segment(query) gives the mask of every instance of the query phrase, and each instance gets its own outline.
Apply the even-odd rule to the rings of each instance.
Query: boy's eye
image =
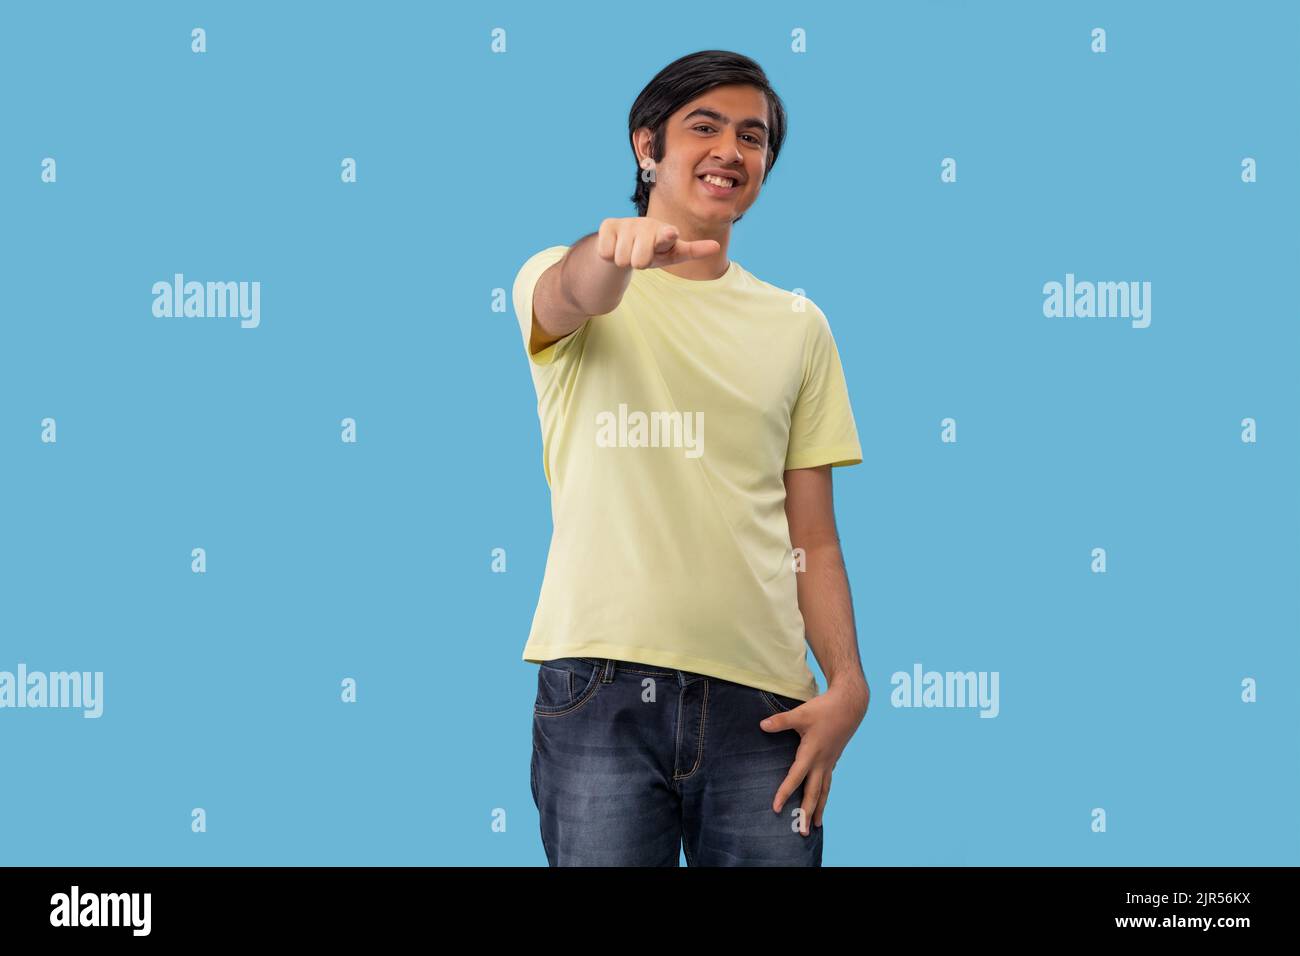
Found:
[[[748,134],[741,134],[747,137],[756,145],[761,145],[761,140],[753,134]],[[713,127],[707,124],[700,124],[693,128],[697,130],[704,129],[713,129]]]

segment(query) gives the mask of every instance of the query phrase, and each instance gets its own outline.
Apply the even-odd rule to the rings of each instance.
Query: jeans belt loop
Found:
[[[602,681],[607,683],[612,681],[614,679],[615,663],[614,659],[606,659],[602,679]]]

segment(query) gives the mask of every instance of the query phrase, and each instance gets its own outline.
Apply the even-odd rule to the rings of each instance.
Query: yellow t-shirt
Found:
[[[543,469],[551,491],[553,533],[538,604],[522,659],[532,662],[571,656],[607,657],[702,673],[806,701],[819,691],[810,668],[784,503],[784,470],[861,462],[861,451],[839,356],[825,316],[812,301],[763,282],[732,260],[726,273],[714,280],[688,280],[659,269],[634,270],[621,304],[529,358],[542,433]],[[528,258],[515,279],[512,297],[526,352],[531,329],[533,291],[540,275],[569,249],[554,245]]]

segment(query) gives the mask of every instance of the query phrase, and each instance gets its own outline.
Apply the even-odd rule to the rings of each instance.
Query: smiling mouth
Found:
[[[706,173],[701,176],[694,177],[700,180],[699,181],[707,183],[715,189],[735,189],[740,184],[740,180],[722,176],[715,176],[711,173]]]
[[[733,193],[740,193],[740,179],[732,179],[728,177],[715,177],[708,173],[695,177],[705,185],[705,193],[715,199],[731,199]],[[719,179],[732,183],[732,186],[718,186]]]

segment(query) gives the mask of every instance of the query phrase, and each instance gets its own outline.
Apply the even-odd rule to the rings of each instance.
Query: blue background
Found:
[[[86,721],[77,710],[0,710],[0,864],[545,864],[528,777],[535,667],[520,660],[544,567],[551,525],[532,386],[514,314],[490,309],[528,255],[634,213],[626,112],[639,89],[668,61],[701,48],[733,49],[758,59],[789,109],[789,138],[759,199],[735,230],[729,255],[775,286],[803,289],[829,316],[849,383],[866,461],[835,472],[837,511],[873,703],[837,768],[826,814],[825,864],[1295,864],[1300,861],[1297,440],[1296,177],[1300,8],[1290,3],[751,4],[718,18],[687,2],[636,6],[213,3],[7,4],[0,15],[0,227],[4,304],[0,335],[0,669],[104,671],[104,717]],[[1001,716],[890,707],[891,673],[924,668],[1001,672]],[[260,280],[262,321],[153,318],[151,285],[178,272],[198,281]],[[1152,282],[1152,321],[1044,318],[1042,284],[1077,279]],[[359,703],[340,704],[339,682],[357,678]],[[38,441],[43,417],[58,419],[58,444]],[[958,444],[939,442],[939,421],[957,418]],[[1089,573],[1092,548],[1107,548],[1108,573]],[[338,440],[343,417],[358,420],[358,444]],[[1258,679],[1258,703],[1240,702],[1242,678]],[[207,29],[208,53],[190,52],[192,27]],[[1108,53],[1090,52],[1092,27],[1107,29]],[[207,574],[190,572],[191,548],[207,549]],[[40,182],[43,157],[58,160],[58,183]],[[357,158],[358,183],[339,182],[345,156]],[[1244,156],[1258,160],[1258,183],[1240,182]],[[1258,444],[1239,441],[1246,416],[1258,420]],[[790,52],[792,28],[807,30],[807,54]],[[938,180],[946,156],[958,159],[958,182]],[[492,28],[507,29],[507,53],[490,52]],[[1107,833],[1091,832],[1091,808],[1107,809]],[[495,547],[508,550],[508,573],[490,573]],[[193,807],[207,810],[207,833],[190,832]]]

